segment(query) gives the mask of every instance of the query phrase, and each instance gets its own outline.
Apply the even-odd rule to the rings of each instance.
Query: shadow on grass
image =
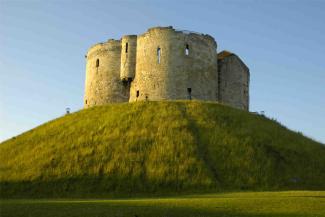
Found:
[[[158,202],[154,200],[145,202],[128,200],[128,201],[91,201],[53,201],[39,200],[35,201],[31,200],[7,200],[5,201],[1,201],[1,217],[23,217],[27,216],[32,217],[67,217],[65,216],[74,217],[138,217],[216,217],[220,216],[225,217],[289,217],[315,216],[312,214],[305,214],[293,213],[289,214],[285,213],[278,213],[271,209],[269,213],[265,212],[263,213],[255,213],[250,210],[239,212],[235,206],[222,206],[218,207],[214,206],[200,207],[191,206],[196,204],[184,205],[180,205],[176,203],[165,203],[162,201]]]
[[[0,182],[0,199],[34,199],[43,198],[47,199],[52,198],[106,198],[128,198],[169,197],[177,197],[181,196],[186,197],[193,195],[203,194],[205,198],[209,194],[233,192],[262,191],[267,190],[267,191],[308,190],[314,191],[325,190],[322,188],[304,188],[300,187],[284,188],[278,188],[272,189],[268,188],[264,189],[260,188],[256,189],[251,188],[244,191],[240,189],[221,187],[221,189],[211,186],[210,187],[198,185],[199,186],[192,185],[179,187],[176,183],[172,181],[163,183],[151,183],[147,181],[137,182],[130,181],[128,177],[122,178],[117,182],[114,177],[98,176],[84,176],[82,177],[75,177],[60,179],[54,179],[50,181],[39,180],[16,182]],[[303,195],[296,196],[292,195],[291,197],[305,197],[324,198],[324,196],[314,195]]]
[[[82,177],[75,177],[60,179],[54,179],[50,181],[39,180],[16,182],[0,182],[0,198],[7,199],[18,199],[31,198],[35,199],[40,198],[117,198],[143,197],[170,196],[184,195],[190,193],[192,194],[199,193],[218,192],[217,188],[192,185],[180,188],[175,182],[155,183],[151,183],[147,181],[135,182],[127,177],[121,178],[117,182],[115,177],[99,176],[84,176]]]

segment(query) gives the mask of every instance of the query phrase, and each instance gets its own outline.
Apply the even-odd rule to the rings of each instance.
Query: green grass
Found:
[[[80,111],[54,120],[0,144],[0,197],[5,198],[44,198],[67,197],[71,198],[174,194],[181,193],[230,191],[245,190],[279,190],[294,189],[325,190],[325,146],[288,129],[276,122],[259,115],[252,114],[215,103],[179,101],[173,102],[145,102],[118,104],[96,107]]]
[[[95,217],[136,217],[204,217],[215,217],[219,216],[228,217],[309,217],[325,217],[325,192],[298,191],[294,192],[260,192],[214,194],[197,195],[193,195],[178,197],[154,198],[124,199],[115,199],[111,200],[103,199],[84,199],[56,200],[52,199],[32,200],[6,200],[0,201],[0,217],[24,217],[28,216],[57,217],[84,217],[88,216]]]

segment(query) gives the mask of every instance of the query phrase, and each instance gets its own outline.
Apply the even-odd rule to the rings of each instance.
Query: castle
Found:
[[[142,100],[164,100],[193,99],[211,101],[217,101],[240,109],[249,110],[249,69],[238,56],[227,51],[217,52],[217,44],[213,37],[203,34],[186,31],[176,30],[172,27],[155,27],[140,35],[127,35],[118,40],[109,39],[107,42],[94,45],[88,51],[87,55],[84,107],[87,108],[92,106],[118,102],[132,102]]]

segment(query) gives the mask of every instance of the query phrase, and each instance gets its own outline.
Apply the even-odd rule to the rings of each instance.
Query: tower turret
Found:
[[[84,107],[88,108],[89,107],[97,105],[101,105],[114,102],[127,102],[129,98],[129,90],[123,83],[120,79],[121,44],[121,40],[113,40],[111,39],[106,42],[97,44],[91,47],[88,52],[86,56],[87,63],[86,66],[86,79],[85,86]]]
[[[134,79],[135,73],[136,64],[137,36],[135,35],[128,35],[122,37],[122,41],[121,60],[121,72],[120,76],[122,81],[126,82],[130,82]]]
[[[136,75],[131,85],[130,92],[130,102],[141,100],[162,100],[185,99],[194,99],[216,101],[217,97],[217,59],[215,58],[217,45],[215,41],[211,36],[192,32],[176,30],[171,27],[155,27],[149,29],[147,32],[137,37]]]
[[[249,110],[249,84],[250,76],[249,69],[239,57],[235,54],[228,51],[223,51],[217,54],[218,62],[218,74],[219,90],[218,101],[223,103],[240,109]]]

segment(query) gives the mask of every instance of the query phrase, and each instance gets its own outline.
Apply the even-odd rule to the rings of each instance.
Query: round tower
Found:
[[[156,27],[150,29],[145,33],[137,37],[136,72],[135,77],[131,85],[130,94],[130,101],[144,100],[185,99],[195,99],[216,101],[217,97],[217,68],[216,51],[217,45],[214,39],[210,36],[192,32],[178,31],[170,27]]]
[[[121,51],[121,40],[113,40],[111,39],[104,43],[100,43],[95,45],[90,48],[86,56],[87,63],[86,64],[86,79],[85,86],[84,107],[86,108],[97,105],[101,105],[114,102],[127,102],[129,97],[129,90],[123,83],[120,79]]]
[[[134,78],[135,74],[136,62],[136,58],[137,40],[137,36],[135,35],[129,35],[127,36],[123,36],[121,42],[122,40],[121,60],[121,77],[122,81],[127,82],[131,82]]]

